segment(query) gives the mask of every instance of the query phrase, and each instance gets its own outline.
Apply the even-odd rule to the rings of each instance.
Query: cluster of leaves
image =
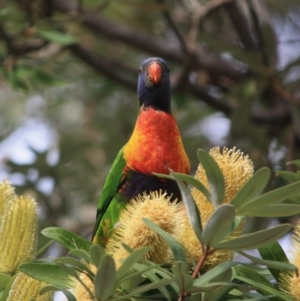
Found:
[[[174,262],[161,265],[148,261],[143,258],[151,246],[136,250],[124,245],[129,254],[117,271],[113,258],[100,247],[66,230],[59,228],[47,228],[42,231],[43,235],[61,244],[67,248],[71,257],[64,257],[56,259],[52,263],[41,261],[20,265],[21,271],[33,277],[50,284],[41,291],[62,290],[70,301],[76,300],[69,289],[77,280],[86,286],[79,277],[78,273],[85,273],[94,285],[94,289],[86,288],[95,300],[211,300],[270,300],[290,300],[289,296],[279,290],[276,285],[280,279],[280,271],[297,271],[296,267],[289,262],[277,240],[293,228],[288,224],[282,224],[271,228],[237,236],[230,236],[246,216],[258,216],[269,217],[293,215],[300,212],[300,205],[287,203],[285,199],[292,199],[295,203],[300,193],[300,180],[283,187],[261,195],[270,177],[270,171],[266,168],[259,169],[253,176],[238,192],[229,204],[223,204],[224,192],[224,178],[217,164],[206,152],[198,150],[198,157],[206,172],[209,184],[209,190],[202,183],[187,175],[172,173],[171,176],[179,185],[190,222],[202,246],[203,253],[201,258],[197,258],[191,267],[188,262],[187,252],[176,239],[149,220],[143,219],[147,225],[162,236],[169,246],[174,258]],[[212,256],[216,250],[231,250],[251,260],[251,264],[235,261],[223,262],[204,273],[200,270],[208,255]],[[216,209],[206,224],[202,225],[199,212],[184,182],[199,189],[215,207]],[[258,248],[262,258],[257,258],[243,251]],[[96,266],[95,272],[90,266]]]

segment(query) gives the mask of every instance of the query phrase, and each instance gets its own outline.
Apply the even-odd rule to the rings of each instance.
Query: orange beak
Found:
[[[148,74],[150,81],[154,84],[156,84],[160,82],[162,73],[162,69],[160,65],[156,62],[152,62],[148,68]]]

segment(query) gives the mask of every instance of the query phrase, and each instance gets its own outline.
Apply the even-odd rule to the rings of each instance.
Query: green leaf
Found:
[[[92,261],[92,262],[96,267],[100,267],[99,266],[101,262],[102,257],[106,254],[104,249],[98,245],[95,244],[91,246],[90,253]]]
[[[287,162],[287,165],[295,164],[296,166],[300,167],[300,159],[296,159],[298,160],[295,160]],[[299,59],[300,61],[300,58]]]
[[[145,276],[141,276],[146,272],[154,268],[152,267],[154,266],[145,266],[137,263],[135,264],[134,265],[133,270],[131,270],[127,271],[126,275],[118,282],[116,280],[116,286],[120,286],[124,291],[129,291],[134,288],[140,285],[141,282],[145,280]]]
[[[275,289],[275,288],[268,280],[258,273],[251,269],[244,266],[238,266],[234,268],[236,273],[235,278],[236,279],[244,282],[249,284],[257,289],[261,294],[265,295],[272,294],[279,297],[285,299],[283,300],[287,300],[286,295],[279,291]]]
[[[134,264],[141,260],[144,256],[146,254],[153,248],[151,247],[145,247],[141,248],[132,252],[124,261],[117,271],[116,276],[116,283],[122,282],[124,277],[127,277],[127,273],[133,268]]]
[[[42,294],[44,294],[50,292],[54,292],[59,290],[62,288],[52,285],[45,285],[47,286],[43,286],[40,290],[39,293]]]
[[[256,198],[250,202],[240,208],[237,212],[242,215],[246,215],[248,210],[255,209],[259,207],[264,207],[270,204],[275,204],[300,194],[300,181],[293,183],[266,193],[261,196]]]
[[[38,35],[43,38],[51,42],[64,46],[68,46],[74,44],[75,44],[78,42],[78,38],[72,35],[57,31],[49,30],[42,30],[40,28],[37,32]]]
[[[120,283],[120,288],[125,292],[129,292],[133,289],[141,285],[142,282],[145,281],[145,277],[141,275],[143,274],[141,273],[137,273],[137,272],[135,273],[131,273],[129,274],[134,274],[133,277],[129,277],[125,279],[127,280],[122,281],[121,285]],[[117,293],[116,295],[115,293],[114,298],[118,297]]]
[[[280,272],[280,271],[285,270],[293,271],[297,271],[297,267],[294,266],[294,265],[287,262],[281,262],[273,260],[268,260],[257,258],[246,253],[241,251],[238,251],[238,253],[251,260],[256,264],[266,266],[270,268],[276,269],[277,272],[278,270],[278,276]]]
[[[3,23],[3,21],[11,19],[12,16],[15,15],[16,15],[16,7],[15,7],[12,5],[8,6],[7,6],[0,9],[0,19]],[[6,17],[8,18],[5,18]]]
[[[3,290],[9,282],[11,279],[12,278],[8,275],[4,273],[0,273],[0,290]]]
[[[71,284],[70,283],[69,275],[58,266],[58,265],[50,263],[43,263],[38,262],[34,263],[26,263],[22,264],[19,268],[22,272],[36,279],[56,286],[63,287],[67,287]]]
[[[216,208],[221,204],[224,202],[224,196],[225,190],[224,177],[218,165],[214,160],[208,153],[203,150],[199,149],[197,152],[197,154],[199,161],[202,165],[205,170],[212,197],[211,200],[215,208]]]
[[[172,267],[172,271],[174,276],[175,281],[178,285],[180,290],[180,292],[185,292],[193,285],[194,279],[191,275],[187,273],[186,268],[183,264],[182,262],[178,262],[178,261],[174,263]]]
[[[35,256],[37,257],[38,256],[44,252],[53,242],[53,240],[50,240],[50,241],[46,243],[46,244],[39,249],[37,251]]]
[[[177,183],[181,193],[182,199],[183,202],[191,225],[197,237],[201,244],[203,244],[202,226],[200,214],[197,206],[195,202],[188,191],[186,187],[183,183],[177,176],[177,175],[172,172],[171,173],[172,177],[173,176]]]
[[[283,217],[295,215],[300,213],[300,205],[292,204],[269,204],[269,205],[262,207],[255,208],[247,210],[247,213],[243,213],[248,216],[259,217],[270,217],[268,218],[277,217]]]
[[[162,236],[162,237],[166,242],[170,248],[174,256],[175,260],[180,261],[182,261],[187,267],[188,265],[184,247],[170,234],[162,229],[150,220],[145,218],[143,218],[143,220],[148,227],[149,227],[160,235]]]
[[[152,282],[156,282],[160,280],[162,278],[159,278],[156,274],[157,270],[153,267],[152,266],[150,270],[149,267],[139,264],[135,264],[134,267],[134,269],[140,272],[142,272],[142,275],[146,277]],[[171,296],[168,290],[165,286],[162,286],[158,288],[158,289],[165,298],[167,300],[171,300]],[[171,279],[171,277],[167,275],[167,279]],[[166,274],[164,274],[164,278],[166,279]],[[161,276],[161,273],[160,274]]]
[[[71,249],[69,252],[69,254],[80,258],[85,260],[85,261],[89,263],[91,262],[91,258],[90,254],[86,251],[78,249]]]
[[[175,279],[162,279],[162,280],[152,283],[143,285],[136,288],[132,290],[131,291],[129,294],[120,296],[121,297],[114,297],[114,300],[124,300],[135,295],[138,295],[145,292],[155,289],[157,289],[170,284],[175,281],[173,280]]]
[[[23,79],[25,78],[20,77],[17,72],[9,72],[5,74],[7,80],[12,87],[16,89],[21,89],[26,91],[29,88],[26,80]]]
[[[268,295],[264,296],[259,293],[253,292],[244,292],[234,289],[232,291],[231,289],[230,295],[238,298],[233,299],[233,298],[228,299],[231,301],[238,301],[242,300],[253,301],[257,301],[270,300],[268,299],[274,297],[274,295]],[[207,301],[209,301],[208,299]],[[222,301],[221,299],[220,301]]]
[[[277,171],[276,174],[276,176],[278,176],[282,178],[291,183],[295,182],[300,180],[300,174],[298,173],[287,171]]]
[[[0,301],[6,301],[9,295],[9,293],[14,281],[18,274],[15,274],[14,276],[10,278],[10,280],[6,284],[5,288],[2,292],[2,295],[0,297]]]
[[[259,248],[258,250],[261,256],[264,260],[270,261],[274,261],[279,263],[283,263],[288,266],[289,265],[289,261],[285,253],[280,244],[276,241],[264,247]],[[270,271],[273,276],[277,282],[279,281],[280,277],[280,270],[284,270],[281,267],[279,271],[277,267],[272,268],[272,266],[268,265]]]
[[[226,286],[230,288],[231,289],[237,285],[230,282],[215,282],[211,283],[207,283],[200,286],[193,286],[188,289],[187,288],[187,292],[191,293],[202,292],[210,292],[215,290],[221,287],[225,287]]]
[[[202,286],[205,284],[209,283],[213,280],[217,278],[221,274],[230,269],[234,266],[238,264],[240,264],[236,262],[231,261],[229,262],[223,262],[208,271],[203,275],[195,280],[193,286]]]
[[[55,262],[59,267],[62,270],[70,276],[76,278],[78,278],[78,275],[77,270],[72,267],[69,267],[71,266],[65,264],[58,261],[55,261]]]
[[[95,277],[94,283],[95,291],[96,300],[101,301],[107,300],[110,296],[112,296],[115,291],[115,284],[116,272],[114,259],[110,256],[108,255],[104,255],[101,261],[100,266]]]
[[[210,192],[200,181],[189,175],[184,174],[180,173],[172,173],[175,174],[177,179],[181,179],[180,180],[185,182],[191,185],[204,194],[204,195],[207,199],[207,200],[211,202],[211,200],[212,196]]]
[[[262,230],[235,238],[228,240],[226,240],[216,245],[215,248],[221,249],[232,250],[236,251],[239,250],[245,250],[258,248],[269,244],[277,240],[286,234],[292,227],[288,224],[282,224],[271,228]]]
[[[48,73],[44,71],[45,70],[34,69],[34,71],[31,75],[29,79],[30,79],[30,83],[35,82],[33,83],[38,83],[42,85],[49,86],[56,86],[61,85],[64,83],[63,79],[59,78],[56,76]]]
[[[226,285],[218,287],[212,291],[210,292],[205,292],[203,299],[203,301],[221,301],[226,300],[225,297],[235,286],[234,283],[232,286],[228,285]],[[249,301],[248,298],[247,301]]]
[[[72,268],[77,269],[78,269],[87,273],[88,275],[93,276],[94,276],[94,274],[88,266],[81,261],[78,260],[74,258],[68,257],[60,257],[56,259],[55,262],[66,265],[70,265]]]
[[[92,243],[73,233],[67,230],[57,227],[49,227],[42,230],[41,233],[45,236],[61,244],[65,247],[70,250],[73,249],[82,249],[88,252],[93,244],[94,243]]]
[[[224,298],[228,293],[230,291],[234,288],[234,286],[230,286],[224,285],[226,286],[221,286],[210,292],[206,292],[204,295],[203,301],[220,301],[224,300]],[[231,282],[232,276],[232,269],[228,269],[214,278],[214,282],[227,282],[227,283]]]
[[[254,174],[243,186],[237,193],[230,203],[236,207],[238,210],[241,206],[245,205],[254,198],[260,195],[265,188],[269,180],[271,174],[269,169],[265,167],[260,169],[256,172]]]
[[[213,247],[228,236],[234,229],[235,209],[233,205],[228,204],[224,204],[219,207],[216,210],[211,216],[207,222],[203,231],[203,236],[204,242],[206,246],[211,246]]]

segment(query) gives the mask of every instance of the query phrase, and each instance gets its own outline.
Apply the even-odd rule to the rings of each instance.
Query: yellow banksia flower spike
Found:
[[[7,301],[48,301],[53,300],[53,297],[54,293],[52,292],[48,292],[42,295],[38,293],[43,287],[47,285],[46,283],[42,282],[31,277],[21,272],[19,272],[11,287],[9,295],[7,299]]]
[[[289,296],[290,296],[291,300],[300,301],[300,274],[298,275],[297,276],[296,272],[290,271],[283,271],[280,276],[281,280],[279,283],[279,288]],[[292,242],[291,251],[290,250],[291,256],[291,263],[294,264],[300,271],[300,220],[299,220],[294,231]]]
[[[78,301],[96,301],[96,298],[92,295],[91,297],[91,293],[94,294],[94,282],[86,273],[82,272],[78,275],[82,283],[81,283],[76,279],[72,280],[74,289],[73,290],[73,294]],[[97,270],[95,266],[91,265],[89,267],[96,275]],[[83,283],[85,284],[83,286],[82,282]]]
[[[222,152],[220,151],[220,147],[214,147],[209,151],[209,155],[215,160],[224,176],[225,190],[224,203],[229,203],[233,198],[236,194],[239,189],[252,177],[254,169],[253,164],[248,155],[244,155],[241,151],[234,149],[236,148],[230,149],[224,147]],[[200,211],[202,222],[206,223],[207,221],[214,211],[213,206],[198,189],[193,188],[191,193]],[[205,171],[201,164],[199,164],[195,177],[197,179],[200,181],[209,189],[208,182]]]
[[[209,152],[210,156],[215,160],[224,176],[225,192],[224,203],[229,203],[233,198],[241,187],[252,177],[254,169],[253,163],[248,156],[237,150],[235,148],[231,149],[224,147],[222,152],[219,147],[214,147]],[[202,248],[187,218],[186,219],[182,233],[182,237],[179,239],[195,260],[198,260],[202,253]],[[192,188],[191,193],[200,212],[203,227],[215,210],[214,207],[198,189]],[[232,258],[232,252],[217,250],[208,257],[205,262],[204,269],[210,269],[221,262],[229,260]],[[195,177],[200,181],[209,189],[206,173],[202,165],[199,164]],[[236,231],[234,235],[238,235],[241,231]]]
[[[8,204],[15,199],[16,196],[14,190],[14,188],[6,179],[1,182],[0,183],[0,225],[4,212],[6,206],[10,206]]]
[[[155,191],[148,195],[145,193],[132,200],[121,213],[120,220],[114,233],[107,246],[107,250],[114,258],[117,266],[119,266],[122,260],[126,258],[129,254],[122,246],[122,243],[124,243],[133,249],[138,249],[147,246],[152,246],[152,249],[146,254],[145,258],[154,262],[161,263],[170,261],[171,252],[169,250],[168,246],[161,236],[151,229],[143,222],[142,218],[146,218],[150,220],[167,232],[177,237],[181,230],[185,212],[181,203],[173,202],[170,201],[170,197],[160,191],[160,192]]]
[[[0,272],[8,273],[12,273],[17,270],[18,266],[23,262],[32,260],[35,256],[37,240],[38,220],[37,205],[35,201],[28,197],[20,197],[16,196],[14,200],[8,203],[4,211],[0,228]]]

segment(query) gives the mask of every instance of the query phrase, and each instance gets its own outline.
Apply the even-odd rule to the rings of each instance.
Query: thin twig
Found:
[[[182,35],[175,22],[173,19],[172,15],[171,15],[169,7],[166,5],[165,4],[165,9],[163,9],[163,14],[165,18],[174,32],[178,39],[183,51],[186,55],[189,55],[189,49],[185,39],[183,35]],[[164,0],[158,0],[159,3],[166,4]]]
[[[191,29],[188,35],[188,39],[189,41],[193,41],[195,40],[198,33],[199,28],[203,18],[209,13],[213,10],[226,3],[228,3],[233,1],[235,0],[210,0],[204,5],[200,7],[195,12],[193,17],[194,21],[194,24]]]
[[[246,49],[253,51],[257,51],[258,49],[253,33],[252,33],[249,25],[249,21],[239,7],[237,2],[232,2],[230,3],[226,3],[224,6],[227,11],[227,12],[234,27],[240,38],[241,42],[242,42]]]

